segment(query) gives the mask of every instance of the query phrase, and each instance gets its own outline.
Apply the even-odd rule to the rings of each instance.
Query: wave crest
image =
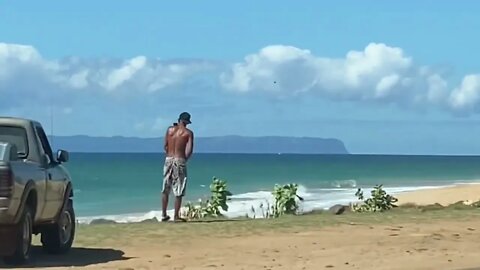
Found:
[[[305,199],[299,202],[299,206],[303,212],[307,212],[319,209],[327,209],[333,205],[338,204],[347,204],[357,201],[354,188],[357,184],[355,180],[347,180],[343,181],[334,181],[338,183],[332,188],[310,189],[300,184],[297,194]],[[256,191],[232,196],[232,200],[228,202],[229,209],[228,212],[221,212],[228,218],[234,218],[247,216],[251,218],[264,218],[263,213],[267,210],[268,206],[272,206],[274,201],[273,194],[269,191]],[[153,210],[148,212],[117,215],[109,215],[85,217],[78,218],[78,222],[88,224],[95,220],[105,220],[120,223],[140,222],[156,218],[157,220],[161,220],[161,211]],[[393,187],[384,187],[388,193],[395,194],[416,190],[425,189],[432,189],[444,187],[452,185],[446,185],[442,186],[415,186]],[[365,194],[370,194],[371,188],[364,189]],[[174,210],[169,210],[167,214],[172,215]]]
[[[331,182],[331,186],[335,188],[356,188],[357,186],[357,181],[354,179],[349,179],[347,180],[338,180]]]

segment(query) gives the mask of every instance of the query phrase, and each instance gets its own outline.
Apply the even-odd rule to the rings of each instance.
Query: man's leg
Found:
[[[167,159],[164,166],[164,175],[162,193],[162,221],[167,221],[171,218],[167,215],[167,210],[169,198],[169,195],[171,191],[172,186],[171,179],[171,162]]]
[[[175,201],[174,212],[174,220],[176,221],[185,222],[186,220],[180,217],[180,210],[182,202],[183,197],[185,194],[186,183],[187,179],[186,170],[186,165],[183,160],[183,162],[178,163],[177,167],[177,172],[175,180],[172,184],[175,197],[176,197]]]
[[[166,192],[162,192],[162,219],[166,218],[167,216],[167,210],[169,198],[169,194]]]
[[[180,216],[180,210],[182,202],[182,196],[176,196],[174,210],[174,220],[182,220]]]

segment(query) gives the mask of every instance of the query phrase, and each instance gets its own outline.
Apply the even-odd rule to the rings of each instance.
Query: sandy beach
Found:
[[[409,208],[374,214],[348,214],[337,216],[327,213],[282,218],[277,220],[240,220],[175,224],[143,223],[139,224],[85,225],[79,227],[74,249],[66,256],[46,256],[37,247],[34,252],[31,265],[20,269],[36,268],[49,269],[98,269],[242,269],[386,269],[480,269],[480,258],[477,253],[480,247],[480,209],[457,210],[449,209],[426,211]],[[473,199],[480,195],[480,185],[464,185],[451,188],[419,191],[399,196],[402,203],[411,202],[422,204],[439,203],[446,204],[465,199]]]
[[[461,184],[450,187],[433,189],[420,190],[401,194],[395,197],[399,198],[398,204],[410,203],[414,203],[420,205],[432,204],[436,203],[440,204],[444,206],[455,203],[460,201],[464,201],[467,203],[480,201],[480,184]]]

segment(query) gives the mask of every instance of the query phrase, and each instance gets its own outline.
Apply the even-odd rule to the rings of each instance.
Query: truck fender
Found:
[[[68,184],[65,190],[64,197],[63,201],[62,206],[57,213],[55,217],[55,220],[58,220],[63,212],[66,208],[69,201],[74,195],[73,194],[73,189],[71,183],[68,183]]]
[[[32,190],[35,190],[35,185],[33,181],[31,180],[29,180],[25,186],[21,199],[20,205],[17,212],[15,217],[14,222],[16,224],[20,221],[21,217],[27,202],[27,199]],[[34,211],[34,220],[37,213],[37,211],[36,207],[38,207],[38,202],[36,202],[35,209],[31,209]]]

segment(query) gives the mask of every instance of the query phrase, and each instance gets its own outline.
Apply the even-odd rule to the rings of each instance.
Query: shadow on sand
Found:
[[[31,258],[28,264],[19,266],[17,268],[38,268],[61,267],[79,267],[118,261],[129,260],[129,257],[124,257],[124,252],[120,250],[97,248],[83,248],[73,247],[69,253],[62,255],[49,255],[44,253],[40,247],[33,247],[32,249]],[[0,268],[16,268],[5,264],[0,259]]]

